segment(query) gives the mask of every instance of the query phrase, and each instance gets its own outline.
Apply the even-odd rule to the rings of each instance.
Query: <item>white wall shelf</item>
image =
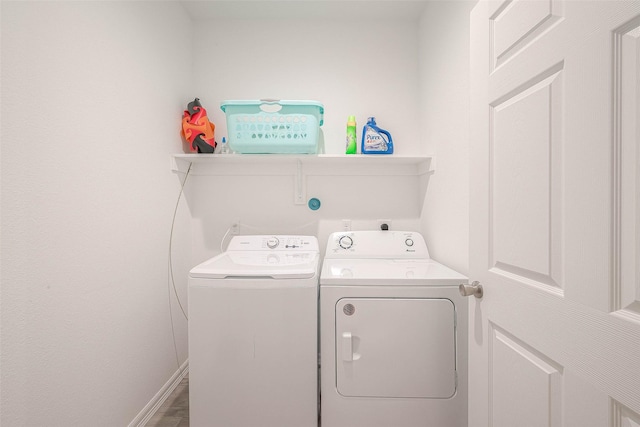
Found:
[[[322,175],[356,175],[364,176],[373,175],[377,176],[392,175],[412,175],[419,176],[433,173],[433,158],[429,156],[366,155],[333,155],[329,154],[311,155],[241,154],[173,154],[171,158],[171,168],[174,173],[185,173],[191,163],[192,167],[191,174],[198,175],[290,175],[292,171],[296,173],[298,168],[303,168],[305,174]]]
[[[292,176],[294,180],[294,204],[303,204],[307,202],[306,194],[307,176],[340,176],[365,177],[373,183],[373,179],[382,179],[386,177],[404,177],[409,180],[417,180],[418,198],[421,207],[424,200],[429,177],[433,172],[433,158],[429,156],[365,155],[333,155],[329,154],[309,155],[239,154],[173,154],[171,158],[171,171],[183,175],[190,169],[189,174],[196,176]]]

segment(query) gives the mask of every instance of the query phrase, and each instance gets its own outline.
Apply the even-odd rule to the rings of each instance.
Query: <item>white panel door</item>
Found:
[[[640,187],[640,1],[480,0],[471,15],[471,161],[470,277],[484,285],[484,298],[471,300],[469,342],[469,427],[617,427],[638,425],[640,418],[640,200],[637,194]]]
[[[427,398],[450,398],[456,393],[455,306],[450,299],[356,298],[342,298],[335,305],[336,329],[336,378],[337,390],[343,397]]]

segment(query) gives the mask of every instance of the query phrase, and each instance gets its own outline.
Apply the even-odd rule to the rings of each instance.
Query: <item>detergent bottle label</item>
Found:
[[[388,140],[386,135],[380,133],[375,130],[371,127],[367,127],[365,134],[364,143],[364,150],[369,151],[379,151],[386,152],[388,149]]]
[[[375,117],[370,117],[366,125],[364,126],[362,138],[362,154],[393,154],[393,144],[391,134],[387,131],[376,126]]]

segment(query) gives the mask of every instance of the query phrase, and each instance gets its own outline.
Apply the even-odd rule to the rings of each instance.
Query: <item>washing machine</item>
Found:
[[[458,285],[468,282],[465,276],[431,259],[422,235],[416,232],[386,231],[353,231],[330,234],[320,276],[321,384],[321,427],[463,427],[467,425],[467,300],[459,294]]]
[[[190,425],[198,427],[317,427],[318,419],[318,284],[319,252],[317,239],[313,236],[234,236],[225,252],[197,266],[190,271],[188,288],[189,384]]]

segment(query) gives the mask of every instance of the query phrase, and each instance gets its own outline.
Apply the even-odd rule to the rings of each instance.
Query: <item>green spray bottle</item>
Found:
[[[347,126],[346,145],[346,154],[357,154],[357,144],[356,127],[356,123],[355,116],[351,115],[348,118]]]

